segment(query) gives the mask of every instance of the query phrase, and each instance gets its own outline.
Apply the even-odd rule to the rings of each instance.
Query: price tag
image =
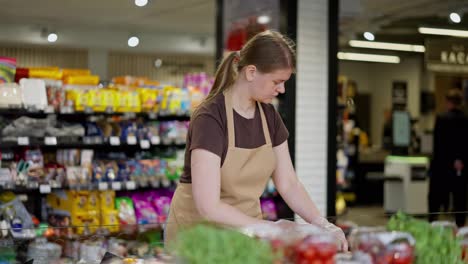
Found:
[[[24,194],[20,194],[22,195],[18,195],[19,200],[23,202],[27,202],[28,200],[28,196]]]
[[[154,145],[158,145],[162,142],[161,141],[159,136],[152,136],[151,139],[151,144]]]
[[[109,190],[108,189],[108,183],[104,182],[100,182],[98,185],[98,189],[101,191]]]
[[[150,144],[149,140],[141,140],[140,143],[140,147],[143,149],[148,149],[150,148]]]
[[[137,138],[134,136],[128,136],[127,139],[127,144],[130,145],[136,145],[137,143]]]
[[[148,115],[149,119],[157,119],[157,114],[153,112],[149,112]]]
[[[39,189],[40,193],[45,194],[51,193],[51,186],[47,184],[45,184],[47,185],[43,184],[39,186]]]
[[[125,118],[129,119],[136,118],[136,113],[132,112],[126,112],[124,115]]]
[[[114,111],[113,107],[106,107],[106,113],[109,114],[113,114],[114,112]]]
[[[50,114],[55,112],[54,107],[50,105],[46,107],[44,111],[45,113]]]
[[[85,107],[84,112],[87,114],[93,114],[94,111],[93,110],[91,107]]]
[[[18,137],[17,140],[18,145],[22,146],[26,146],[29,145],[29,137]]]
[[[118,137],[110,137],[110,145],[113,146],[119,146],[120,144],[120,138]]]
[[[166,188],[170,186],[171,183],[170,180],[169,180],[165,178],[162,180],[162,186]]]
[[[121,182],[112,182],[112,189],[115,190],[121,190],[122,186]]]
[[[55,137],[45,137],[45,144],[48,145],[57,145],[57,138]]]
[[[134,181],[130,181],[126,182],[126,189],[129,190],[135,190],[136,188],[136,182]]]

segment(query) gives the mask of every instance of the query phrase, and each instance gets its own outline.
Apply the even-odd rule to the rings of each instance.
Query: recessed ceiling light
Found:
[[[257,18],[257,22],[260,24],[267,24],[271,21],[271,17],[267,15],[262,15]]]
[[[366,32],[362,35],[364,35],[364,38],[370,41],[376,40],[375,39],[374,33],[373,35],[371,32],[370,32]]]
[[[143,7],[147,5],[148,4],[148,0],[135,0],[135,5],[139,7]]]
[[[399,63],[401,59],[397,56],[384,55],[372,54],[358,53],[338,52],[337,57],[341,60],[347,60],[360,61],[371,62],[392,63]]]
[[[57,41],[58,39],[58,35],[55,33],[50,33],[47,38],[48,42],[51,42],[52,43]]]
[[[135,36],[133,36],[129,38],[128,41],[128,46],[131,47],[135,47],[139,45],[139,38]]]
[[[365,48],[379,49],[392,50],[404,51],[415,52],[425,52],[425,47],[422,45],[402,44],[398,43],[380,42],[374,42],[358,40],[350,40],[349,43],[350,47]]]
[[[451,21],[455,23],[460,23],[461,21],[461,16],[457,13],[454,12],[449,15]]]
[[[468,31],[464,30],[445,29],[441,28],[433,28],[423,27],[419,27],[418,30],[421,34],[443,35],[447,36],[462,37],[468,37]]]
[[[160,68],[162,65],[162,60],[160,59],[156,59],[154,63],[154,65],[156,68]]]

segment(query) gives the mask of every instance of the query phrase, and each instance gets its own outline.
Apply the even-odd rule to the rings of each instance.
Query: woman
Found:
[[[200,107],[193,113],[188,136],[184,172],[173,199],[165,232],[166,242],[174,239],[180,227],[205,220],[233,227],[239,227],[263,222],[259,199],[268,181],[272,177],[278,191],[289,206],[307,222],[316,224],[332,232],[343,244],[343,249],[347,250],[346,240],[342,231],[322,217],[317,208],[296,176],[290,157],[287,143],[288,133],[279,115],[270,103],[279,94],[285,92],[285,83],[294,71],[295,63],[295,53],[292,43],[278,32],[266,31],[254,36],[239,52],[233,52],[224,59],[216,73],[214,85],[210,93]],[[293,222],[279,221],[280,224],[293,224]]]

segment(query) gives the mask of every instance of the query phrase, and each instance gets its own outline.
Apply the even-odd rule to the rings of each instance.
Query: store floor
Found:
[[[355,223],[360,226],[381,226],[386,225],[388,220],[390,216],[386,214],[382,206],[361,206],[357,207],[348,207],[346,213],[338,217],[338,221],[351,221]],[[438,218],[440,218],[437,220],[454,221],[454,215],[447,213],[441,213]],[[418,219],[422,219],[427,220],[427,216],[417,216]]]
[[[384,208],[380,206],[366,206],[364,207],[349,207],[346,212],[342,215],[338,217],[338,221],[351,221],[355,223],[360,226],[379,226],[386,225],[388,218],[385,214]]]

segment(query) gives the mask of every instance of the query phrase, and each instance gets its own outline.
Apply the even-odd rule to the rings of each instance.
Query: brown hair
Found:
[[[460,89],[453,88],[448,91],[446,95],[446,99],[447,101],[452,103],[455,107],[459,107],[462,105],[463,101],[463,95]]]
[[[222,61],[215,74],[215,80],[212,89],[200,106],[202,106],[233,85],[237,78],[239,72],[244,66],[253,65],[262,73],[270,73],[276,70],[285,69],[292,69],[294,72],[296,61],[295,56],[294,43],[288,38],[277,32],[268,30],[256,35],[248,41],[240,51],[232,52]]]

